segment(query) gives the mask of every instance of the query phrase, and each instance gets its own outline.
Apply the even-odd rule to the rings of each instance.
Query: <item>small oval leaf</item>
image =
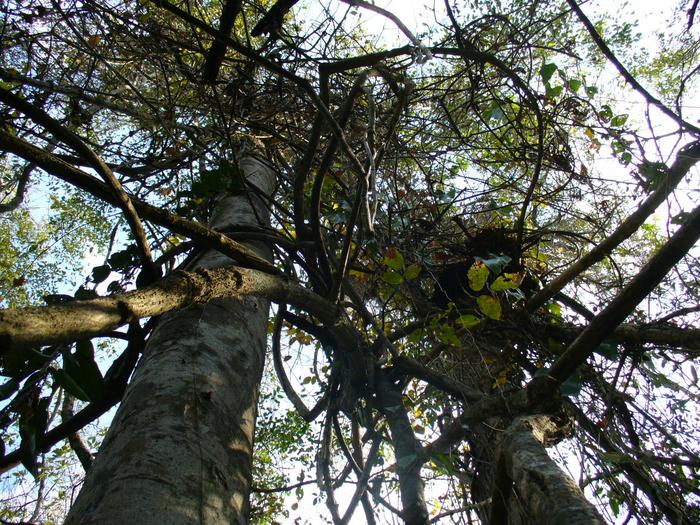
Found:
[[[488,317],[492,319],[497,320],[501,319],[502,315],[502,309],[500,303],[497,298],[492,297],[487,295],[482,295],[477,298],[477,304],[481,312]]]
[[[480,260],[476,260],[469,269],[467,274],[470,288],[475,291],[479,291],[483,289],[488,278],[489,273],[489,269],[485,263]]]

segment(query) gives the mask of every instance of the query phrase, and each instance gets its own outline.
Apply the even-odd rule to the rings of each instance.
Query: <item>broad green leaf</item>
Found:
[[[105,280],[110,275],[111,271],[111,267],[107,264],[99,266],[92,268],[92,278],[95,283],[99,283]]]
[[[540,73],[542,79],[545,84],[549,83],[552,76],[556,71],[558,69],[556,64],[550,63],[546,63],[541,66]]]
[[[90,401],[96,401],[104,398],[106,386],[101,373],[94,359],[94,355],[92,344],[88,341],[81,341],[76,344],[76,351],[74,354],[67,351],[63,353],[63,369],[73,382],[83,391]]]
[[[76,300],[87,300],[94,299],[98,297],[98,293],[91,289],[87,289],[83,286],[80,286],[76,292],[75,292],[74,296]]]
[[[578,395],[581,392],[583,380],[580,370],[577,369],[574,373],[570,376],[561,384],[560,389],[561,394],[565,396],[574,397]]]
[[[13,378],[1,385],[0,386],[0,400],[6,399],[16,392],[19,388],[20,384],[17,379]]]
[[[410,333],[407,339],[409,343],[416,343],[424,338],[426,333],[425,329],[421,328],[416,330]]]
[[[401,253],[395,248],[391,246],[387,251],[385,256],[383,260],[383,264],[396,271],[403,271],[404,259]]]
[[[568,86],[571,91],[576,92],[578,91],[581,86],[582,82],[576,79],[572,79],[568,81]]]
[[[412,280],[418,277],[418,276],[421,272],[421,266],[418,264],[410,264],[406,269],[404,273],[405,279],[408,280]]]
[[[469,329],[477,325],[481,322],[480,318],[474,315],[470,314],[467,314],[459,316],[459,317],[454,321],[463,327]]]
[[[394,285],[398,285],[403,284],[404,280],[403,276],[396,272],[392,271],[387,271],[382,274],[382,280],[390,284]]]
[[[617,360],[619,357],[618,345],[616,341],[612,340],[604,340],[598,347],[594,349],[594,352],[599,354],[611,360]]]
[[[546,96],[550,98],[555,98],[559,96],[563,90],[563,86],[559,85],[560,86],[550,87],[548,86],[546,90]]]
[[[611,125],[617,127],[623,126],[626,122],[629,116],[628,114],[623,114],[615,116],[611,120]]]
[[[57,370],[51,370],[52,375],[59,386],[65,389],[65,391],[72,395],[76,398],[83,401],[90,401],[90,397],[85,392],[62,368]]]
[[[587,87],[586,88],[586,93],[589,98],[593,98],[598,92],[599,91],[597,87],[595,86],[589,86]]]
[[[613,116],[612,108],[608,105],[603,105],[600,110],[598,114],[599,117],[602,121],[607,122],[611,120]]]
[[[647,189],[652,190],[659,186],[658,185],[667,175],[667,168],[665,164],[658,162],[644,162],[639,168],[639,172],[645,179],[647,183]]]
[[[552,314],[557,317],[561,317],[561,306],[557,303],[553,302],[547,305],[547,310]]]
[[[462,346],[462,342],[457,336],[455,329],[450,324],[446,323],[441,325],[440,330],[437,334],[438,338],[442,343],[458,347]]]
[[[501,319],[502,315],[502,309],[500,303],[498,299],[494,297],[486,295],[482,295],[477,298],[477,304],[481,312],[488,317],[492,319],[497,320]]]
[[[19,431],[21,439],[20,450],[20,461],[35,478],[38,474],[38,468],[36,459],[37,453],[37,443],[43,436],[48,424],[48,411],[49,397],[38,400],[25,408],[20,415],[19,426]]]
[[[489,269],[485,263],[480,260],[476,260],[469,269],[467,273],[470,288],[475,291],[479,291],[483,289],[487,281],[489,274]]]

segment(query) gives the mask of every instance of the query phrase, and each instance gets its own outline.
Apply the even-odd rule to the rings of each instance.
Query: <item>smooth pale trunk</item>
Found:
[[[81,491],[66,520],[69,525],[91,523],[122,525],[155,524],[242,524],[247,522],[256,408],[265,352],[269,302],[252,297],[240,299],[218,299],[163,316],[147,344],[146,350]],[[266,223],[269,213],[262,201],[250,192],[246,195],[226,196],[216,205],[210,225],[224,232],[234,226]],[[239,163],[249,181],[266,195],[271,195],[275,182],[274,173],[264,163],[247,156]],[[233,261],[216,252],[206,252],[190,269],[225,266]],[[262,246],[250,245],[262,256],[270,258],[270,251]]]

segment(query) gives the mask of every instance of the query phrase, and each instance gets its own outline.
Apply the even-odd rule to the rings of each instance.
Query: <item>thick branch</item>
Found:
[[[654,255],[637,275],[607,307],[595,317],[590,324],[555,362],[547,374],[557,381],[562,382],[579,366],[587,359],[603,340],[611,334],[614,330],[661,281],[668,272],[688,253],[700,236],[700,206],[691,213],[689,218],[661,249]]]
[[[654,325],[648,326],[644,325],[638,326],[630,324],[622,324],[613,330],[609,336],[629,343],[646,344],[678,348],[685,350],[685,354],[693,357],[700,356],[700,329],[682,328],[670,325]],[[564,342],[571,342],[583,332],[585,327],[571,325],[546,323],[536,323],[536,327],[545,335]]]
[[[679,152],[675,161],[658,187],[637,209],[618,226],[614,232],[589,252],[579,259],[554,280],[532,297],[525,306],[528,311],[534,311],[561,290],[577,276],[612,252],[618,246],[635,232],[654,211],[671,193],[694,165],[700,160],[700,142],[695,142],[688,145]]]
[[[420,473],[423,462],[421,460],[422,450],[415,436],[402,401],[401,388],[398,384],[393,383],[384,373],[378,373],[377,378],[377,407],[386,418],[391,431],[392,443],[396,460],[402,504],[402,517],[407,525],[423,525],[428,523],[428,513],[424,496],[424,485]]]
[[[215,82],[226,51],[227,46],[223,39],[215,39],[212,44],[207,55],[202,75],[205,82],[211,83]],[[241,8],[242,0],[227,0],[223,7],[219,22],[219,32],[224,38],[228,38],[230,34],[237,16]]]
[[[292,284],[282,278],[254,270],[230,266],[212,270],[202,269],[192,273],[177,272],[149,287],[121,295],[85,301],[78,301],[53,306],[0,310],[0,346],[5,352],[41,344],[65,343],[101,334],[133,320],[158,315],[196,303],[203,303],[215,298],[254,295],[266,298],[276,302],[285,302],[306,310],[326,322],[334,322],[337,311],[336,307],[300,286]]]

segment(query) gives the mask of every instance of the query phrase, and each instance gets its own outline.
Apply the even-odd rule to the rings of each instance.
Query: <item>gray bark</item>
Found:
[[[534,523],[545,525],[601,525],[605,522],[593,505],[587,501],[579,487],[567,476],[561,470],[547,454],[544,446],[551,440],[556,440],[561,430],[548,416],[530,416],[516,419],[503,434],[499,445],[500,461],[496,478],[491,523],[495,525],[505,524]],[[518,509],[525,507],[527,519],[523,521],[523,515],[519,512],[513,512],[514,507]]]
[[[247,522],[257,398],[264,362],[269,302],[263,299],[244,297],[215,299],[164,315],[148,342],[142,359],[84,485],[66,521],[68,525],[94,523],[105,524],[242,524]],[[226,196],[216,206],[211,226],[224,231],[234,225],[255,224],[269,215],[262,201],[250,194],[241,196]],[[274,173],[260,161],[247,157],[240,163],[250,182],[268,196],[274,188]],[[229,265],[232,261],[219,253],[210,250],[195,263],[195,268],[211,268]],[[252,246],[260,256],[270,259],[270,252],[262,246]]]

